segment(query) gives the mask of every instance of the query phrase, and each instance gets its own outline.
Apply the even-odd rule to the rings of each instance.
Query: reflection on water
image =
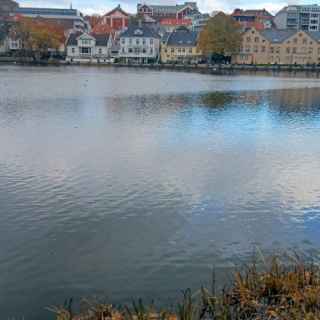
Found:
[[[27,319],[43,319],[47,314],[43,309],[45,305],[64,302],[64,298],[106,293],[117,303],[130,300],[132,296],[153,297],[168,303],[185,287],[196,288],[209,280],[212,264],[218,268],[222,281],[227,269],[258,246],[264,250],[297,247],[317,249],[319,240],[320,212],[320,182],[318,175],[320,168],[320,134],[319,80],[263,77],[215,77],[206,75],[117,69],[77,68],[10,68],[0,79],[0,310],[5,317],[25,315]]]

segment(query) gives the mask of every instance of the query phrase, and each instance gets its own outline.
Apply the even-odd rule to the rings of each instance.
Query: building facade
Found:
[[[18,3],[14,1],[10,0],[1,0],[0,3],[0,20],[10,16],[13,14],[18,7]]]
[[[320,6],[316,5],[291,5],[286,7],[279,11],[274,20],[277,28],[282,29],[291,29],[308,31],[312,32],[313,31],[320,31]]]
[[[147,15],[153,18],[158,20],[165,19],[183,19],[187,16],[195,13],[199,13],[198,7],[196,2],[185,2],[184,4],[178,5],[150,5],[138,3],[137,7],[137,11],[138,15]]]
[[[87,32],[91,29],[89,23],[85,19],[81,12],[75,9],[64,9],[42,8],[34,8],[20,7],[15,10],[15,14],[23,17],[36,18],[40,18],[44,21],[53,22],[58,25],[63,27],[66,33],[73,32]]]
[[[198,42],[198,33],[190,30],[184,27],[180,27],[171,33],[167,34],[162,38],[161,45],[161,63],[197,63],[202,57],[202,52],[197,48]]]
[[[284,30],[273,30],[275,29],[259,31],[255,29],[245,31],[242,37],[242,45],[239,53],[233,57],[233,63],[242,64],[272,64],[293,65],[320,64],[320,32],[316,32],[298,31],[290,29]]]
[[[241,25],[244,30],[254,27],[261,30],[265,29],[269,29],[273,27],[273,19],[274,19],[273,15],[266,10],[265,9],[257,10],[249,10],[235,9],[233,13],[231,15],[233,18],[235,20]]]
[[[104,25],[108,26],[111,30],[117,31],[121,31],[125,30],[128,26],[130,17],[128,13],[123,10],[119,4],[118,6],[103,16],[101,21],[98,25],[101,29],[101,25]]]
[[[120,44],[119,53],[118,57],[120,58],[122,62],[129,63],[152,63],[157,62],[159,58],[160,42],[160,37],[153,29],[149,28],[141,23],[137,25],[129,25],[128,29],[120,35],[120,39],[119,44]]]
[[[66,60],[72,62],[84,61],[93,62],[107,62],[111,55],[112,42],[112,38],[108,35],[99,35],[84,33],[74,33],[69,35],[66,45],[66,53],[67,55]]]

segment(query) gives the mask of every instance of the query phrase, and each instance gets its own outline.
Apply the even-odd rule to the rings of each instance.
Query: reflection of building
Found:
[[[144,63],[155,62],[158,60],[160,45],[160,38],[158,34],[152,29],[144,25],[140,21],[139,25],[130,25],[127,30],[120,35],[120,43],[119,58],[123,61],[127,63]]]
[[[286,7],[279,11],[274,20],[277,28],[282,29],[288,29],[286,28],[292,29],[310,31],[320,31],[320,6],[316,5],[291,5]]]
[[[65,31],[88,31],[90,27],[88,23],[84,18],[82,14],[78,10],[74,9],[65,9],[43,8],[34,8],[20,7],[15,10],[16,14],[23,17],[36,18],[40,18],[44,21],[52,22],[63,27]]]
[[[198,33],[190,30],[184,27],[180,27],[171,33],[165,35],[162,40],[161,49],[161,61],[164,63],[180,62],[183,63],[192,61],[197,62],[201,57],[201,53],[197,47],[198,37]]]
[[[260,10],[249,10],[235,9],[233,13],[231,15],[235,21],[236,20],[243,28],[243,29],[247,29],[253,27],[254,27],[259,30],[272,28],[273,24],[273,15],[271,15],[268,11],[264,9]]]
[[[67,52],[67,61],[73,61],[86,60],[90,61],[95,60],[105,61],[106,59],[110,57],[112,44],[112,38],[108,35],[99,35],[83,33],[74,33],[69,36],[66,46]]]
[[[165,19],[183,19],[187,16],[191,14],[199,12],[196,2],[185,2],[184,4],[178,5],[156,5],[140,4],[140,2],[137,6],[137,13],[141,15],[147,15],[153,18],[158,20]]]
[[[318,64],[320,61],[320,32],[310,32],[291,30],[276,30],[274,29],[259,31],[255,29],[250,29],[245,32],[242,37],[242,43],[240,53],[233,57],[233,62],[243,64],[303,64]]]

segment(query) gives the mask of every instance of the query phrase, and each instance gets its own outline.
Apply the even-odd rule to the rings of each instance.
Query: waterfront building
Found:
[[[119,52],[119,56],[120,60],[126,63],[146,63],[157,62],[159,57],[160,43],[160,38],[159,34],[152,29],[143,24],[140,20],[137,25],[135,24],[129,25],[128,29],[121,34],[119,43],[120,45]]]
[[[291,29],[309,31],[320,31],[320,6],[316,4],[314,5],[292,5],[285,7],[277,13],[274,20],[277,28],[282,29]]]
[[[320,32],[299,31],[290,29],[282,30],[271,29],[259,31],[253,28],[243,32],[241,49],[239,53],[233,57],[233,62],[240,64],[277,64],[292,65],[297,64],[301,65],[312,64],[320,64]]]
[[[67,61],[76,62],[86,61],[91,62],[107,62],[107,60],[111,55],[111,50],[113,43],[112,37],[108,34],[102,35],[83,33],[73,33],[69,35],[66,45]]]
[[[42,21],[48,21],[48,23],[54,23],[58,25],[63,27],[66,33],[75,32],[87,32],[91,29],[89,23],[85,19],[81,12],[77,10],[72,8],[68,9],[44,8],[20,7],[15,10],[15,14],[22,17],[37,18],[41,18]]]
[[[198,32],[192,31],[185,27],[179,27],[174,31],[165,35],[162,39],[161,44],[161,63],[189,63],[191,62],[196,63],[202,58],[202,52],[197,48],[198,42]]]
[[[170,33],[172,32],[179,27],[183,26],[191,29],[192,27],[192,20],[190,19],[186,19],[166,18],[160,20],[160,26],[161,34]]]
[[[154,5],[144,4],[138,3],[137,7],[137,11],[138,15],[147,15],[157,20],[166,19],[183,19],[190,14],[199,13],[198,7],[196,2],[185,2],[184,4],[178,5]]]
[[[18,3],[14,1],[10,0],[1,0],[0,3],[0,20],[5,19],[8,17],[12,16],[17,8],[18,8]]]
[[[191,20],[191,27],[192,31],[199,32],[201,32],[208,22],[210,18],[210,15],[208,14],[196,13],[188,16],[186,18]]]
[[[233,18],[235,20],[241,25],[244,30],[254,27],[255,29],[259,29],[261,30],[265,29],[269,29],[273,27],[273,20],[274,18],[272,14],[270,13],[265,9],[253,10],[249,10],[235,9],[233,13],[231,15]]]
[[[109,12],[104,15],[99,23],[94,27],[92,31],[95,33],[103,33],[106,29],[108,34],[112,31],[117,32],[125,30],[128,27],[130,15],[122,9],[120,5],[118,5],[118,6]]]

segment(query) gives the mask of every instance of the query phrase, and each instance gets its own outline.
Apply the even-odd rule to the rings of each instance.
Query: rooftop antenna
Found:
[[[73,6],[71,1],[70,5],[70,9],[73,9]]]

